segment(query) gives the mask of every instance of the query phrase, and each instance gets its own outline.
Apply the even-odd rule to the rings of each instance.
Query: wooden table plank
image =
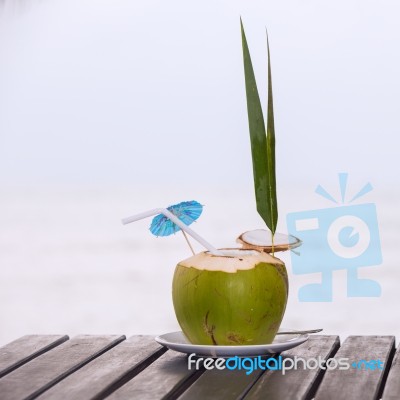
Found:
[[[385,373],[390,366],[391,359],[393,355],[395,340],[393,336],[351,336],[347,338],[334,357],[336,360],[340,358],[348,358],[348,362],[351,364],[364,360],[368,361],[375,360],[379,360],[383,362],[383,369],[366,369],[361,370],[351,366],[350,369],[335,369],[327,370],[321,384],[316,393],[315,400],[345,400],[352,399],[373,400],[377,399],[380,393],[383,380]]]
[[[203,371],[188,370],[187,357],[186,355],[169,350],[142,372],[108,397],[107,400],[124,400],[129,399],[152,400],[165,398],[176,397],[175,395],[188,386]]]
[[[315,392],[316,388],[319,383],[324,371],[318,368],[314,369],[303,369],[303,364],[299,362],[300,369],[293,369],[286,371],[284,375],[281,370],[271,371],[266,371],[251,389],[245,398],[250,400],[257,400],[263,398],[270,400],[291,400],[310,399]],[[338,349],[340,342],[338,336],[318,335],[311,335],[308,341],[297,347],[282,353],[282,361],[288,358],[301,357],[307,360],[312,358],[326,360],[334,355]]]
[[[242,398],[248,391],[264,371],[257,370],[248,375],[247,375],[245,370],[238,370],[220,369],[222,370],[216,369],[206,370],[179,398],[179,400],[218,400],[222,399],[226,400]]]
[[[400,345],[397,350],[391,366],[385,387],[383,393],[382,400],[398,400],[400,397]]]
[[[51,349],[59,345],[70,338],[66,335],[26,335],[0,348],[0,377],[4,376],[19,367]]]
[[[125,339],[125,336],[112,335],[102,336],[80,335],[60,345],[54,349],[46,353],[39,356],[30,362],[17,369],[0,379],[0,386],[1,400],[8,400],[33,399],[46,390],[101,354]]]
[[[134,336],[122,342],[66,378],[39,396],[39,400],[52,400],[67,399],[82,400],[104,398],[108,393],[112,392],[145,368],[165,352],[165,348],[156,343],[153,336]]]

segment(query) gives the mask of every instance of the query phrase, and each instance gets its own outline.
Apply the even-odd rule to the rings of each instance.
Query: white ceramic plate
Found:
[[[272,344],[256,345],[228,346],[200,345],[191,344],[186,338],[182,331],[168,333],[157,337],[154,339],[160,344],[171,350],[188,354],[194,353],[198,356],[215,357],[230,357],[234,356],[247,357],[253,357],[274,354],[293,348],[307,341],[309,336],[306,334],[287,334],[277,335]]]

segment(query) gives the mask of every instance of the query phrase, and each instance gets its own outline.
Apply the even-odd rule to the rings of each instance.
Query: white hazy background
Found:
[[[381,266],[360,269],[360,276],[378,280],[383,290],[380,298],[346,298],[346,271],[334,272],[334,300],[330,303],[301,303],[296,296],[299,286],[319,281],[319,275],[292,275],[289,254],[283,254],[290,277],[290,297],[283,325],[290,328],[323,328],[327,334],[400,334],[398,229],[400,225],[399,154],[400,43],[399,4],[397,0],[280,1],[210,0],[195,3],[186,1],[72,0],[0,1],[0,345],[28,333],[144,333],[159,334],[179,329],[172,307],[171,284],[175,263],[191,255],[181,235],[157,239],[148,232],[149,220],[122,227],[120,218],[149,209],[195,198],[207,207],[194,228],[217,247],[234,246],[236,237],[245,230],[264,227],[255,209],[244,85],[239,17],[243,17],[262,100],[266,103],[266,25],[270,36],[273,76],[277,146],[277,174],[280,218],[278,231],[285,232],[286,213],[332,206],[313,192],[318,183],[338,197],[337,172],[349,172],[349,197],[369,181],[375,188],[359,202],[374,202],[377,206],[384,261]]]

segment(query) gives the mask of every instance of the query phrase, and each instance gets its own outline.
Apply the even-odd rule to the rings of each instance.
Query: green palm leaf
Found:
[[[253,68],[243,25],[241,20],[241,29],[245,78],[248,117],[252,156],[254,182],[257,210],[260,215],[273,234],[275,234],[278,216],[276,190],[275,155],[275,136],[273,106],[271,68],[270,62],[268,36],[267,38],[268,52],[268,94],[267,131],[265,128],[263,114]]]

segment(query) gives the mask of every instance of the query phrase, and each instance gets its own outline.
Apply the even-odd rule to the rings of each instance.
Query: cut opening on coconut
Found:
[[[296,237],[292,235],[288,235],[279,233],[272,234],[269,230],[261,229],[254,230],[245,232],[238,237],[236,241],[242,245],[244,249],[250,249],[262,251],[269,253],[272,253],[282,251],[291,250],[298,247],[302,244],[302,241]]]
[[[237,272],[239,270],[247,270],[255,268],[258,264],[262,263],[274,265],[284,265],[284,263],[279,259],[266,252],[255,249],[226,248],[218,250],[225,254],[223,255],[215,255],[210,252],[201,252],[185,260],[179,262],[179,265],[184,267],[198,269],[196,270],[219,271],[233,273]]]
[[[252,256],[258,255],[261,251],[257,249],[249,249],[241,248],[243,249],[237,248],[228,248],[226,249],[218,249],[223,253],[220,255],[215,255],[208,251],[204,253],[209,254],[215,257],[225,257],[236,258]]]

